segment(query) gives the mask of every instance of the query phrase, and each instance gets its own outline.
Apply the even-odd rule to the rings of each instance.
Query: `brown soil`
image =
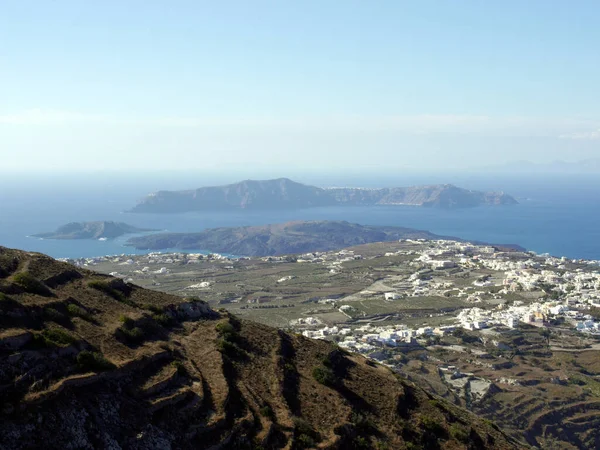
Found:
[[[314,341],[213,311],[203,304],[144,289],[107,277],[60,263],[42,255],[0,248],[0,448],[8,450],[28,448],[193,449],[210,448],[263,449],[279,448],[384,449],[508,449],[523,448],[490,423],[431,394],[386,368],[321,341]]]

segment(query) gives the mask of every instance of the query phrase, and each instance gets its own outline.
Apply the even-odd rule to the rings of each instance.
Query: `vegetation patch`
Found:
[[[15,309],[21,307],[20,303],[9,296],[1,292],[0,293],[0,311],[7,311]]]
[[[338,379],[333,370],[332,355],[328,355],[321,358],[321,365],[313,368],[312,373],[313,378],[318,382],[323,385],[331,387],[337,384]]]
[[[130,306],[137,306],[135,303],[128,299],[124,293],[114,287],[112,280],[93,280],[87,283],[89,287],[102,292],[114,299],[118,301],[129,305]]]
[[[269,405],[264,405],[266,406],[261,407],[259,411],[262,416],[267,418],[274,422],[275,418],[275,414],[273,410]]]
[[[49,297],[54,295],[46,285],[27,272],[19,272],[13,276],[12,280],[14,284],[15,284],[27,292],[33,294],[42,296]]]
[[[314,448],[316,444],[322,440],[320,435],[312,426],[309,422],[304,419],[296,416],[293,420],[294,422],[294,444],[293,448],[299,449]]]
[[[94,322],[94,320],[91,314],[86,309],[75,304],[71,304],[67,305],[67,311],[70,316],[74,317],[78,317],[89,322]]]
[[[116,368],[114,364],[106,359],[100,352],[88,351],[86,350],[81,352],[77,356],[77,364],[80,370],[85,371],[101,372],[103,371],[112,370]]]
[[[16,258],[6,255],[2,255],[0,258],[0,278],[4,278],[7,277],[15,271],[18,267],[18,261]]]
[[[176,369],[177,374],[181,376],[187,375],[187,370],[183,362],[179,360],[174,360],[171,364],[172,367]]]
[[[125,315],[120,315],[119,320],[123,325],[117,329],[115,334],[121,341],[127,344],[132,345],[138,344],[142,342],[147,338],[147,334],[144,328],[138,325],[135,320]]]
[[[469,433],[464,427],[460,425],[455,423],[455,424],[450,425],[449,429],[450,435],[452,438],[462,443],[468,444],[469,440]]]
[[[437,418],[428,415],[424,415],[420,417],[420,424],[424,431],[431,433],[437,437],[442,439],[447,438],[447,433],[446,429],[442,426],[441,421]]]
[[[163,308],[159,306],[147,303],[142,305],[142,308],[150,311],[156,314],[161,314],[164,312],[164,308]]]
[[[60,312],[56,309],[51,307],[46,307],[43,311],[44,318],[58,323],[66,321],[68,319],[64,314]]]
[[[36,349],[54,347],[65,347],[76,343],[78,340],[67,332],[59,328],[50,328],[44,330],[40,333],[33,333],[32,339],[28,345],[28,347]]]
[[[235,327],[229,322],[219,322],[215,328],[218,333],[217,348],[220,352],[229,357],[235,357],[244,356],[248,354],[239,345],[240,337]]]
[[[138,327],[129,327],[124,325],[117,329],[118,334],[126,343],[131,344],[138,344],[144,341],[146,337],[146,334],[142,328]]]
[[[356,429],[359,435],[364,436],[373,434],[377,432],[377,428],[374,421],[366,415],[357,412],[353,412],[351,416],[350,421]]]
[[[325,385],[330,387],[336,385],[337,379],[332,369],[328,367],[322,366],[318,366],[313,368],[312,375],[315,380],[321,384]]]
[[[172,317],[165,313],[155,313],[150,317],[156,322],[160,325],[166,328],[172,327],[171,326],[175,323]]]

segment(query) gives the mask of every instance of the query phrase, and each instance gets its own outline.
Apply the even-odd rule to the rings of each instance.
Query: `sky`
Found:
[[[598,57],[600,2],[579,0],[427,1],[281,0],[277,1],[127,0],[80,1],[56,0],[0,0],[0,171],[175,170],[332,170],[471,170],[525,160],[543,164],[558,160],[573,162],[600,157],[600,61]]]

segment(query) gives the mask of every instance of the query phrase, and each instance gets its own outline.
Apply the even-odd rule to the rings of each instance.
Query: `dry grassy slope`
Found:
[[[211,311],[205,305],[127,285],[119,281],[55,261],[42,255],[0,248],[0,449],[41,448],[120,448],[137,449],[236,448],[245,449],[352,448],[505,449],[520,448],[494,426],[429,394],[383,367],[376,366],[361,357],[347,354],[327,343],[289,335],[278,330]]]

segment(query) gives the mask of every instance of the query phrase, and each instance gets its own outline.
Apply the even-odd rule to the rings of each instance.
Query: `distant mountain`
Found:
[[[106,221],[97,221],[93,222],[73,222],[62,226],[53,232],[40,233],[32,236],[45,239],[71,240],[80,239],[101,239],[99,238],[111,239],[116,238],[125,234],[152,231],[158,231],[154,229],[144,229],[135,227],[122,222]]]
[[[191,211],[248,210],[267,210],[298,209],[322,206],[395,205],[408,205],[444,208],[460,208],[484,205],[517,204],[516,199],[502,192],[482,192],[463,189],[449,184],[410,187],[404,188],[365,189],[357,188],[331,188],[327,189],[301,184],[285,178],[279,179],[258,181],[248,180],[224,186],[208,187],[184,191],[159,191],[149,195],[133,208],[129,212],[148,213],[178,213]]]
[[[145,250],[157,250],[171,248],[186,250],[199,249],[231,254],[249,256],[265,256],[336,250],[351,246],[375,242],[390,241],[406,238],[419,239],[458,239],[436,235],[427,231],[401,227],[379,226],[365,226],[342,221],[304,221],[260,226],[210,229],[195,233],[163,233],[131,238],[127,241],[126,245]],[[506,248],[523,248],[510,245]]]

